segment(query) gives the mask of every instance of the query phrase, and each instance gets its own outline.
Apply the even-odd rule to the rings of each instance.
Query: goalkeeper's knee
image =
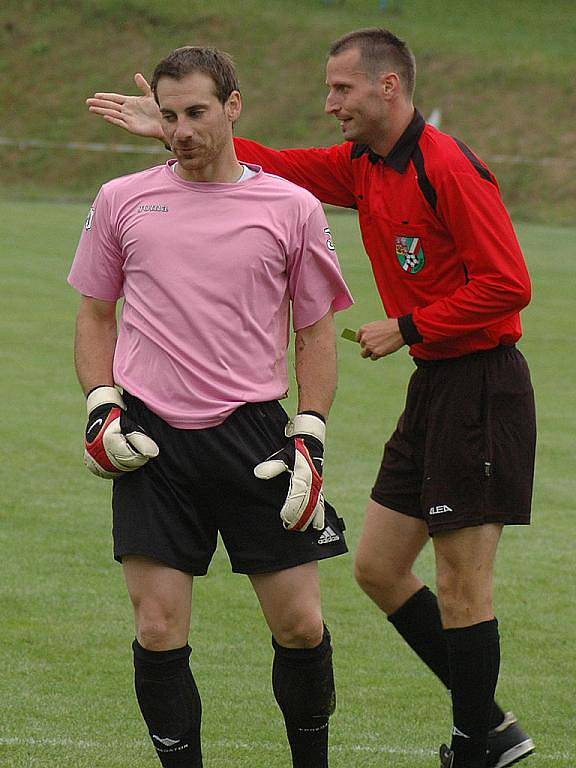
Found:
[[[303,723],[319,719],[327,720],[335,710],[336,701],[332,659],[332,648],[329,630],[324,626],[323,640],[316,648],[295,649],[282,647],[273,639],[273,645],[275,652],[273,667],[273,688],[275,697],[287,723]]]

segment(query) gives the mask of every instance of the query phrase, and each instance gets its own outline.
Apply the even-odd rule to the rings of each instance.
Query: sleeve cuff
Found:
[[[408,314],[398,318],[399,330],[406,344],[410,346],[423,342],[423,338],[415,325],[412,314]]]

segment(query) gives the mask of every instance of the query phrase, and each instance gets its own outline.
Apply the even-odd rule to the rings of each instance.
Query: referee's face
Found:
[[[182,171],[189,176],[192,181],[196,176],[204,178],[211,168],[216,167],[220,159],[228,155],[233,147],[233,124],[240,114],[241,108],[240,95],[238,91],[233,91],[226,103],[222,104],[216,96],[215,84],[210,76],[200,72],[193,72],[178,80],[168,77],[161,77],[157,86],[157,98],[162,118],[162,125],[165,137],[175,156]]]
[[[326,83],[329,89],[325,107],[326,113],[335,117],[339,122],[345,140],[367,144],[373,147],[382,140],[382,134],[387,130],[389,103],[383,83],[384,75],[380,78],[373,78],[363,69],[359,49],[352,48],[329,58],[327,64]]]

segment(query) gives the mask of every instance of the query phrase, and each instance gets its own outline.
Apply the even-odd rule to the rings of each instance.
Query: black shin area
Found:
[[[281,646],[273,639],[273,645],[275,652],[272,675],[274,695],[284,717],[293,760],[293,768],[328,768],[328,725],[330,715],[334,712],[336,700],[332,662],[332,650],[329,631],[325,626],[322,642],[316,648],[294,649]]]
[[[497,684],[500,660],[500,651],[497,619],[493,619],[468,627],[445,630],[449,652],[454,726],[451,747],[455,754],[455,767],[466,766],[466,768],[485,768],[487,741],[495,689]]]
[[[428,587],[424,586],[396,611],[388,616],[388,619],[407,643],[448,689],[450,686],[450,678],[448,658],[448,651],[440,614],[437,598]]]
[[[133,644],[135,675],[135,689],[139,705],[160,761],[165,768],[203,768],[200,738],[201,712],[201,700],[189,664],[190,648],[187,644],[182,648],[166,651],[151,651],[144,648],[135,640]]]
[[[436,596],[428,587],[424,586],[387,618],[407,643],[419,657],[440,680],[446,688],[450,688],[450,675],[447,643],[442,625],[440,612]],[[504,718],[504,712],[494,701],[490,719],[490,729],[500,725]]]

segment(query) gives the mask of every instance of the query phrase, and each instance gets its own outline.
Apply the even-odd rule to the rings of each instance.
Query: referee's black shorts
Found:
[[[283,526],[279,513],[286,497],[289,479],[287,473],[267,481],[257,479],[253,473],[254,466],[283,446],[286,441],[284,430],[288,417],[278,401],[242,405],[219,426],[197,430],[174,429],[152,412],[137,398],[125,393],[124,397],[131,419],[142,426],[160,447],[160,455],[141,468],[114,481],[113,494],[113,522],[114,556],[120,562],[125,555],[137,554],[151,557],[177,569],[196,575],[206,574],[220,532],[234,571],[249,574],[277,571],[305,563],[335,556],[347,551],[343,522],[330,504],[326,503],[326,520],[323,532],[309,528],[304,532],[289,532]]]
[[[405,409],[392,436],[385,447],[383,459],[371,497],[377,503],[404,514],[426,520],[430,534],[490,523],[525,524],[530,523],[536,436],[534,396],[527,363],[516,347],[501,347],[444,361],[419,361],[409,384]]]

